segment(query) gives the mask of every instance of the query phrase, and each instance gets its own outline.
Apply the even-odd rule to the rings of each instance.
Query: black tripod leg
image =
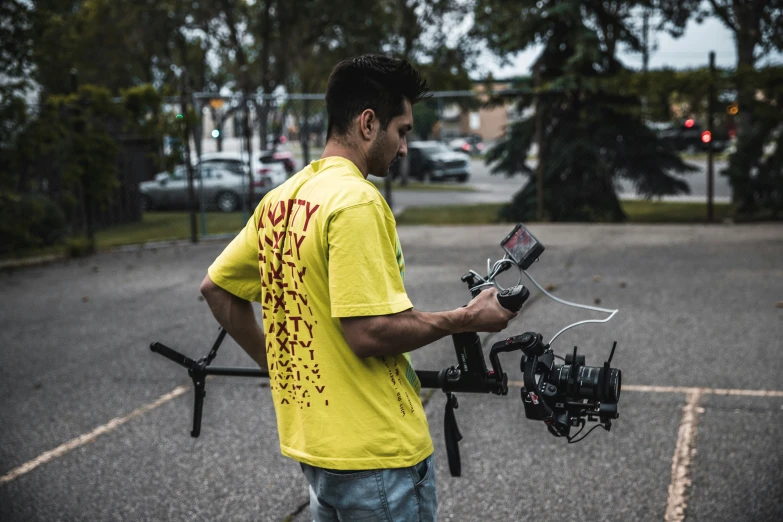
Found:
[[[159,354],[191,370],[197,367],[196,361],[158,342],[153,342],[150,346],[151,351]]]
[[[200,433],[204,398],[206,396],[204,379],[198,382],[194,382],[195,386],[194,406],[193,427],[191,434],[193,438],[199,437]]]

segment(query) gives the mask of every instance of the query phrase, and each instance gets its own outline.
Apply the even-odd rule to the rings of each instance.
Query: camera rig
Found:
[[[577,354],[577,347],[564,358],[554,354],[550,344],[564,331],[579,324],[605,322],[611,319],[617,311],[571,303],[552,296],[525,271],[544,252],[544,246],[520,223],[501,243],[507,255],[492,266],[488,260],[487,275],[483,276],[472,270],[462,277],[473,297],[489,286],[497,286],[500,290],[497,297],[501,305],[512,311],[518,311],[531,294],[520,282],[522,272],[547,296],[563,304],[612,314],[606,319],[581,321],[563,328],[546,344],[541,333],[527,332],[494,343],[490,350],[491,370],[487,368],[479,336],[474,331],[452,335],[458,364],[438,371],[416,370],[422,388],[441,389],[446,395],[444,431],[451,476],[461,476],[461,463],[458,444],[462,437],[453,411],[459,407],[455,392],[508,394],[508,374],[502,370],[499,353],[521,351],[520,369],[523,374],[522,400],[527,418],[544,422],[552,435],[565,438],[571,443],[581,441],[597,427],[610,431],[612,420],[619,417],[617,406],[621,389],[621,370],[610,367],[617,343],[612,346],[609,358],[601,367],[585,366],[585,356]],[[220,367],[211,365],[227,333],[221,326],[217,337],[207,355],[195,360],[159,342],[151,342],[150,349],[186,368],[195,388],[192,438],[200,435],[207,375],[269,378],[269,372],[257,368],[243,367]],[[515,286],[503,289],[494,281],[498,275],[514,266],[520,270],[520,278]],[[585,434],[578,438],[587,421],[598,422]],[[576,434],[570,435],[571,427],[580,427]],[[555,359],[561,359],[564,364],[556,364]]]

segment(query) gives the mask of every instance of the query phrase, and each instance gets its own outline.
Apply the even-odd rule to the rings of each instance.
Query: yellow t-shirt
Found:
[[[420,384],[407,355],[359,358],[346,343],[339,318],[394,314],[413,308],[403,286],[404,261],[393,214],[375,186],[347,159],[331,156],[314,162],[264,197],[245,227],[209,268],[210,278],[219,286],[243,299],[261,302],[272,396],[275,406],[282,454],[317,467],[347,470],[406,467],[418,463],[434,451],[419,393]]]

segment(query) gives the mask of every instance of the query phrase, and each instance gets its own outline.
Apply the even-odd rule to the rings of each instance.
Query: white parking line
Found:
[[[690,465],[693,454],[693,445],[696,435],[697,415],[703,411],[698,405],[703,394],[698,391],[692,391],[687,393],[687,400],[683,410],[683,417],[679,428],[677,441],[672,462],[671,480],[668,491],[668,497],[664,520],[668,522],[679,522],[685,519],[685,510],[687,506],[688,489],[691,484],[690,473]]]
[[[79,436],[51,450],[44,453],[12,470],[0,477],[0,485],[10,482],[42,465],[62,456],[79,447],[94,441],[97,437],[110,432],[134,418],[139,416],[187,392],[191,387],[183,385],[160,397],[154,401],[138,408],[123,417],[117,417],[87,433]]]
[[[658,386],[636,385],[622,385],[622,391],[662,393],[686,393],[684,394],[694,393],[720,395],[735,396],[775,397],[783,397],[783,391],[773,390],[758,390],[736,389],[707,388],[697,387],[674,387]]]
[[[753,390],[635,385],[623,385],[622,391],[650,393],[685,393],[688,397],[672,464],[672,484],[669,489],[669,501],[667,505],[667,522],[670,506],[683,506],[683,513],[689,480],[688,475],[692,443],[695,434],[696,422],[695,414],[699,409],[697,405],[700,397],[705,394],[774,397],[783,397],[783,391],[767,390]],[[0,477],[0,485],[10,482],[42,465],[62,456],[77,448],[93,441],[98,437],[112,431],[131,420],[148,412],[188,391],[190,386],[177,386],[170,392],[122,417],[115,418],[87,433],[79,436],[17,467]],[[508,385],[514,387],[524,387],[523,381],[509,381]],[[683,475],[680,470],[686,470]],[[691,406],[691,400],[695,401]],[[686,423],[688,428],[684,430]],[[682,520],[675,518],[670,520]]]
[[[726,389],[718,388],[688,387],[658,386],[644,385],[622,385],[621,391],[641,392],[652,393],[681,393],[685,394],[694,393],[731,396],[779,397],[783,397],[783,391],[773,390]],[[508,386],[519,387],[524,387],[523,381],[508,381]]]

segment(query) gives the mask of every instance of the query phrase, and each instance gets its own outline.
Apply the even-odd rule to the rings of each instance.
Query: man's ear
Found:
[[[366,140],[371,141],[379,129],[380,123],[372,109],[365,109],[359,117],[360,131],[361,136]]]

